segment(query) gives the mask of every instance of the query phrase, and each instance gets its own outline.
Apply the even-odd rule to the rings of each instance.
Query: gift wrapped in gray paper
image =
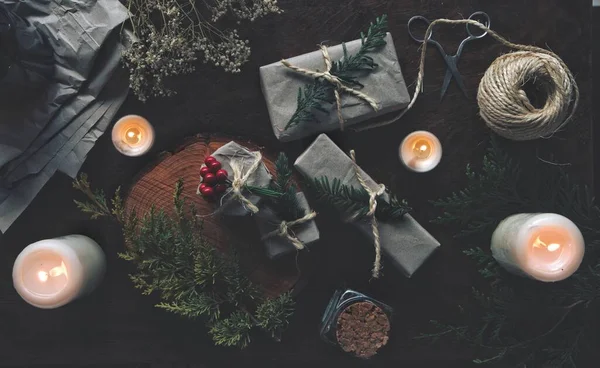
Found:
[[[267,256],[273,260],[291,253],[297,252],[297,249],[288,238],[274,233],[278,231],[280,225],[283,220],[269,205],[262,207],[255,218],[261,235],[263,238],[263,242]],[[293,226],[290,230],[295,237],[307,247],[319,240],[319,231],[314,220],[309,221]],[[304,194],[300,192],[296,194],[299,204],[307,213],[311,210]]]
[[[240,145],[232,141],[217,149],[212,155],[215,159],[221,163],[223,169],[227,170],[230,179],[232,179],[233,171],[231,166],[234,160],[241,169],[243,176],[250,170],[257,158],[251,151]],[[221,207],[219,208],[219,212],[226,215],[235,216],[244,216],[251,212],[241,201],[230,193],[228,193],[223,198]],[[248,179],[244,184],[259,187],[265,187],[271,182],[271,175],[261,159],[261,161],[257,168],[249,174]],[[242,189],[242,195],[246,198],[257,207],[261,199],[259,196],[250,194],[246,190]]]
[[[392,264],[409,278],[440,245],[438,241],[423,228],[414,218],[407,214],[400,219],[391,221],[378,221],[382,250]],[[335,178],[339,179],[342,184],[360,188],[360,184],[356,176],[352,159],[347,155],[329,138],[325,134],[321,134],[312,144],[295,162],[295,168],[308,178],[314,179],[322,177],[326,177],[331,181]],[[370,222],[367,218],[352,222],[358,229],[372,240],[373,236]],[[359,171],[369,187],[375,190],[378,186],[363,170]],[[382,199],[389,202],[389,194],[383,193]],[[343,216],[351,216],[351,214],[343,214]]]
[[[373,71],[357,76],[357,80],[364,86],[360,91],[376,101],[378,108],[376,112],[366,101],[347,93],[341,93],[342,111],[345,127],[353,126],[363,128],[378,122],[376,118],[385,114],[403,109],[407,106],[410,100],[391,35],[388,32],[385,38],[386,44],[383,48],[369,55],[378,66]],[[318,121],[311,121],[302,123],[286,128],[297,107],[298,90],[313,82],[313,78],[296,72],[286,67],[280,61],[260,68],[261,83],[274,133],[279,140],[283,142],[295,140],[321,132],[325,132],[340,129],[340,124],[335,105],[331,104],[327,109],[328,113],[317,110],[313,111]],[[286,60],[292,65],[306,69],[323,71],[325,69],[322,51],[315,51]],[[337,45],[327,48],[332,61],[339,61],[343,56],[343,45]],[[349,54],[354,54],[361,48],[361,40],[355,40],[345,44]]]

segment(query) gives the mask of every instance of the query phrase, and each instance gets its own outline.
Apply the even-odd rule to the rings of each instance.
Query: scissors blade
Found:
[[[443,99],[446,93],[449,86],[450,82],[452,78],[452,73],[449,68],[446,68],[446,71],[443,84],[441,90],[440,101]]]
[[[445,81],[444,83],[446,84],[445,89],[442,86],[442,93],[441,97],[443,97],[450,83],[451,77],[454,77],[458,85],[464,96],[468,98],[468,93],[467,95],[466,89],[461,76],[457,68],[456,63],[456,59],[449,56],[445,56],[444,59],[446,63],[447,67]],[[451,75],[448,78],[448,72]],[[446,83],[446,79],[449,81]]]

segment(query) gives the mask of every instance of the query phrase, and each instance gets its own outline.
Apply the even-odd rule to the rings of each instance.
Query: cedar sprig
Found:
[[[366,35],[361,32],[361,47],[357,53],[352,55],[348,53],[345,43],[342,43],[343,51],[343,59],[332,62],[331,74],[338,77],[345,84],[352,88],[361,88],[364,86],[356,80],[359,75],[369,73],[378,67],[371,56],[366,54],[374,52],[386,45],[385,37],[387,30],[387,14],[377,18],[375,22],[370,24]],[[331,111],[323,106],[334,102],[334,86],[322,78],[317,78],[303,88],[299,88],[297,100],[297,108],[296,110],[284,128],[286,130],[296,125],[318,120],[315,114],[316,110],[327,114]]]
[[[293,170],[285,153],[281,152],[275,162],[275,171],[273,174],[274,178],[270,183],[268,187],[251,187],[249,188],[252,193],[263,197],[268,204],[281,219],[287,221],[292,221],[306,216],[306,210],[300,206],[296,195],[298,191],[297,185],[293,181]]]
[[[365,217],[369,211],[369,193],[362,187],[358,188],[342,184],[338,178],[335,178],[330,182],[328,178],[324,176],[322,177],[309,180],[308,185],[309,188],[317,200],[336,209],[340,213],[348,215],[353,219],[360,219]],[[389,202],[382,199],[381,196],[377,198],[377,208],[375,214],[376,218],[382,221],[396,219],[400,218],[412,210],[408,205],[405,200],[399,200],[395,195],[390,195]]]
[[[468,306],[459,306],[462,317],[459,321],[450,322],[432,321],[432,332],[417,337],[433,341],[447,336],[489,352],[487,356],[474,359],[475,363],[503,362],[514,367],[576,367],[581,353],[590,351],[585,339],[593,337],[599,326],[595,323],[600,295],[600,210],[587,188],[576,184],[561,167],[545,164],[538,160],[530,161],[513,159],[496,139],[492,139],[491,147],[485,156],[481,170],[477,173],[468,166],[467,171],[468,184],[466,188],[434,203],[444,211],[435,221],[458,229],[461,242],[469,247],[463,252],[473,259],[486,284],[484,291],[473,289],[473,303]],[[511,214],[524,213],[552,212],[561,214],[572,220],[582,232],[586,243],[586,253],[580,269],[569,278],[557,283],[542,283],[510,274],[500,267],[490,254],[489,245],[491,234],[500,221]],[[522,329],[524,320],[532,328]]]
[[[112,216],[122,225],[127,247],[118,257],[135,264],[135,271],[129,276],[135,287],[145,295],[156,295],[160,298],[157,307],[190,319],[203,318],[216,345],[244,347],[250,342],[252,331],[257,329],[274,336],[274,331],[282,331],[286,328],[295,302],[287,293],[273,300],[263,297],[256,286],[242,272],[239,261],[234,253],[224,253],[208,243],[202,232],[202,224],[193,205],[187,206],[182,196],[183,181],[178,181],[175,187],[173,199],[174,215],[169,215],[162,209],[152,208],[140,218],[135,215],[126,215],[121,197],[116,195],[110,207],[106,198],[100,196],[101,192],[92,190],[84,174],[73,184],[89,198],[90,202],[79,202],[81,210],[94,216]]]
[[[304,217],[306,214],[306,210],[300,206],[296,196],[298,189],[292,178],[293,174],[293,170],[285,153],[281,152],[278,157],[275,163],[275,179],[270,184],[271,189],[282,194],[279,198],[270,201],[276,212],[284,221],[292,221]]]
[[[285,329],[289,325],[289,320],[293,314],[294,301],[290,292],[288,292],[276,299],[269,300],[257,308],[256,314],[256,318],[258,321],[258,326],[269,333],[272,337],[277,338],[281,333],[282,329]]]

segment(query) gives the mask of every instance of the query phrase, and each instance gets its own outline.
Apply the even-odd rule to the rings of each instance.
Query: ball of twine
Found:
[[[571,74],[556,57],[545,53],[526,51],[519,51],[504,55],[496,59],[487,70],[480,82],[477,97],[481,117],[492,130],[503,137],[514,140],[529,140],[550,136],[563,127],[569,114],[569,108],[573,99],[573,83]],[[535,83],[546,98],[545,104],[538,108],[533,105],[523,88],[529,82]]]
[[[477,98],[481,116],[489,127],[498,134],[509,139],[521,141],[547,137],[564,127],[571,119],[578,105],[579,99],[579,90],[573,74],[559,56],[548,50],[534,46],[512,43],[481,23],[470,19],[455,20],[445,19],[438,19],[430,23],[423,40],[430,38],[434,26],[438,24],[463,24],[478,27],[505,46],[518,51],[501,56],[495,60],[483,76],[479,88]],[[428,44],[425,40],[422,45],[420,63],[415,92],[408,106],[397,117],[375,124],[369,125],[368,129],[393,123],[399,119],[414,106],[419,95],[422,91],[425,68],[425,57]],[[535,108],[523,88],[530,81],[539,85],[546,97],[545,105],[540,108]]]

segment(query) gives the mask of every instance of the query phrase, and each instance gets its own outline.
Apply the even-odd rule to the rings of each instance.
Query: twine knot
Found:
[[[381,252],[380,237],[377,219],[375,215],[377,207],[377,198],[385,192],[386,188],[384,184],[379,184],[377,190],[373,190],[366,182],[360,172],[360,168],[356,162],[355,155],[355,151],[351,149],[350,154],[357,179],[361,185],[369,195],[369,210],[366,215],[371,218],[371,225],[374,242],[374,245],[376,254],[372,274],[374,278],[379,278],[381,269]]]
[[[297,250],[301,250],[305,248],[304,243],[297,238],[293,233],[291,229],[293,227],[310,221],[316,217],[316,212],[312,211],[303,217],[293,221],[288,222],[283,220],[279,225],[278,230],[275,230],[265,235],[262,239],[266,239],[275,236],[279,236],[288,239],[294,246]]]
[[[366,102],[377,112],[379,108],[377,102],[366,94],[350,87],[346,86],[340,78],[332,74],[331,71],[333,64],[327,48],[325,45],[319,45],[320,49],[322,53],[326,68],[324,72],[310,70],[292,65],[285,59],[281,61],[283,65],[292,70],[299,73],[310,76],[316,79],[321,78],[333,85],[336,108],[341,131],[344,129],[344,119],[342,113],[341,93],[344,92],[352,95]]]
[[[230,192],[232,198],[237,199],[250,211],[255,214],[259,211],[258,207],[254,204],[242,194],[242,190],[249,178],[258,168],[262,161],[262,154],[259,152],[250,152],[254,157],[252,164],[248,169],[244,171],[244,166],[243,159],[237,159],[233,158],[230,162],[230,166],[232,170],[233,176]]]

